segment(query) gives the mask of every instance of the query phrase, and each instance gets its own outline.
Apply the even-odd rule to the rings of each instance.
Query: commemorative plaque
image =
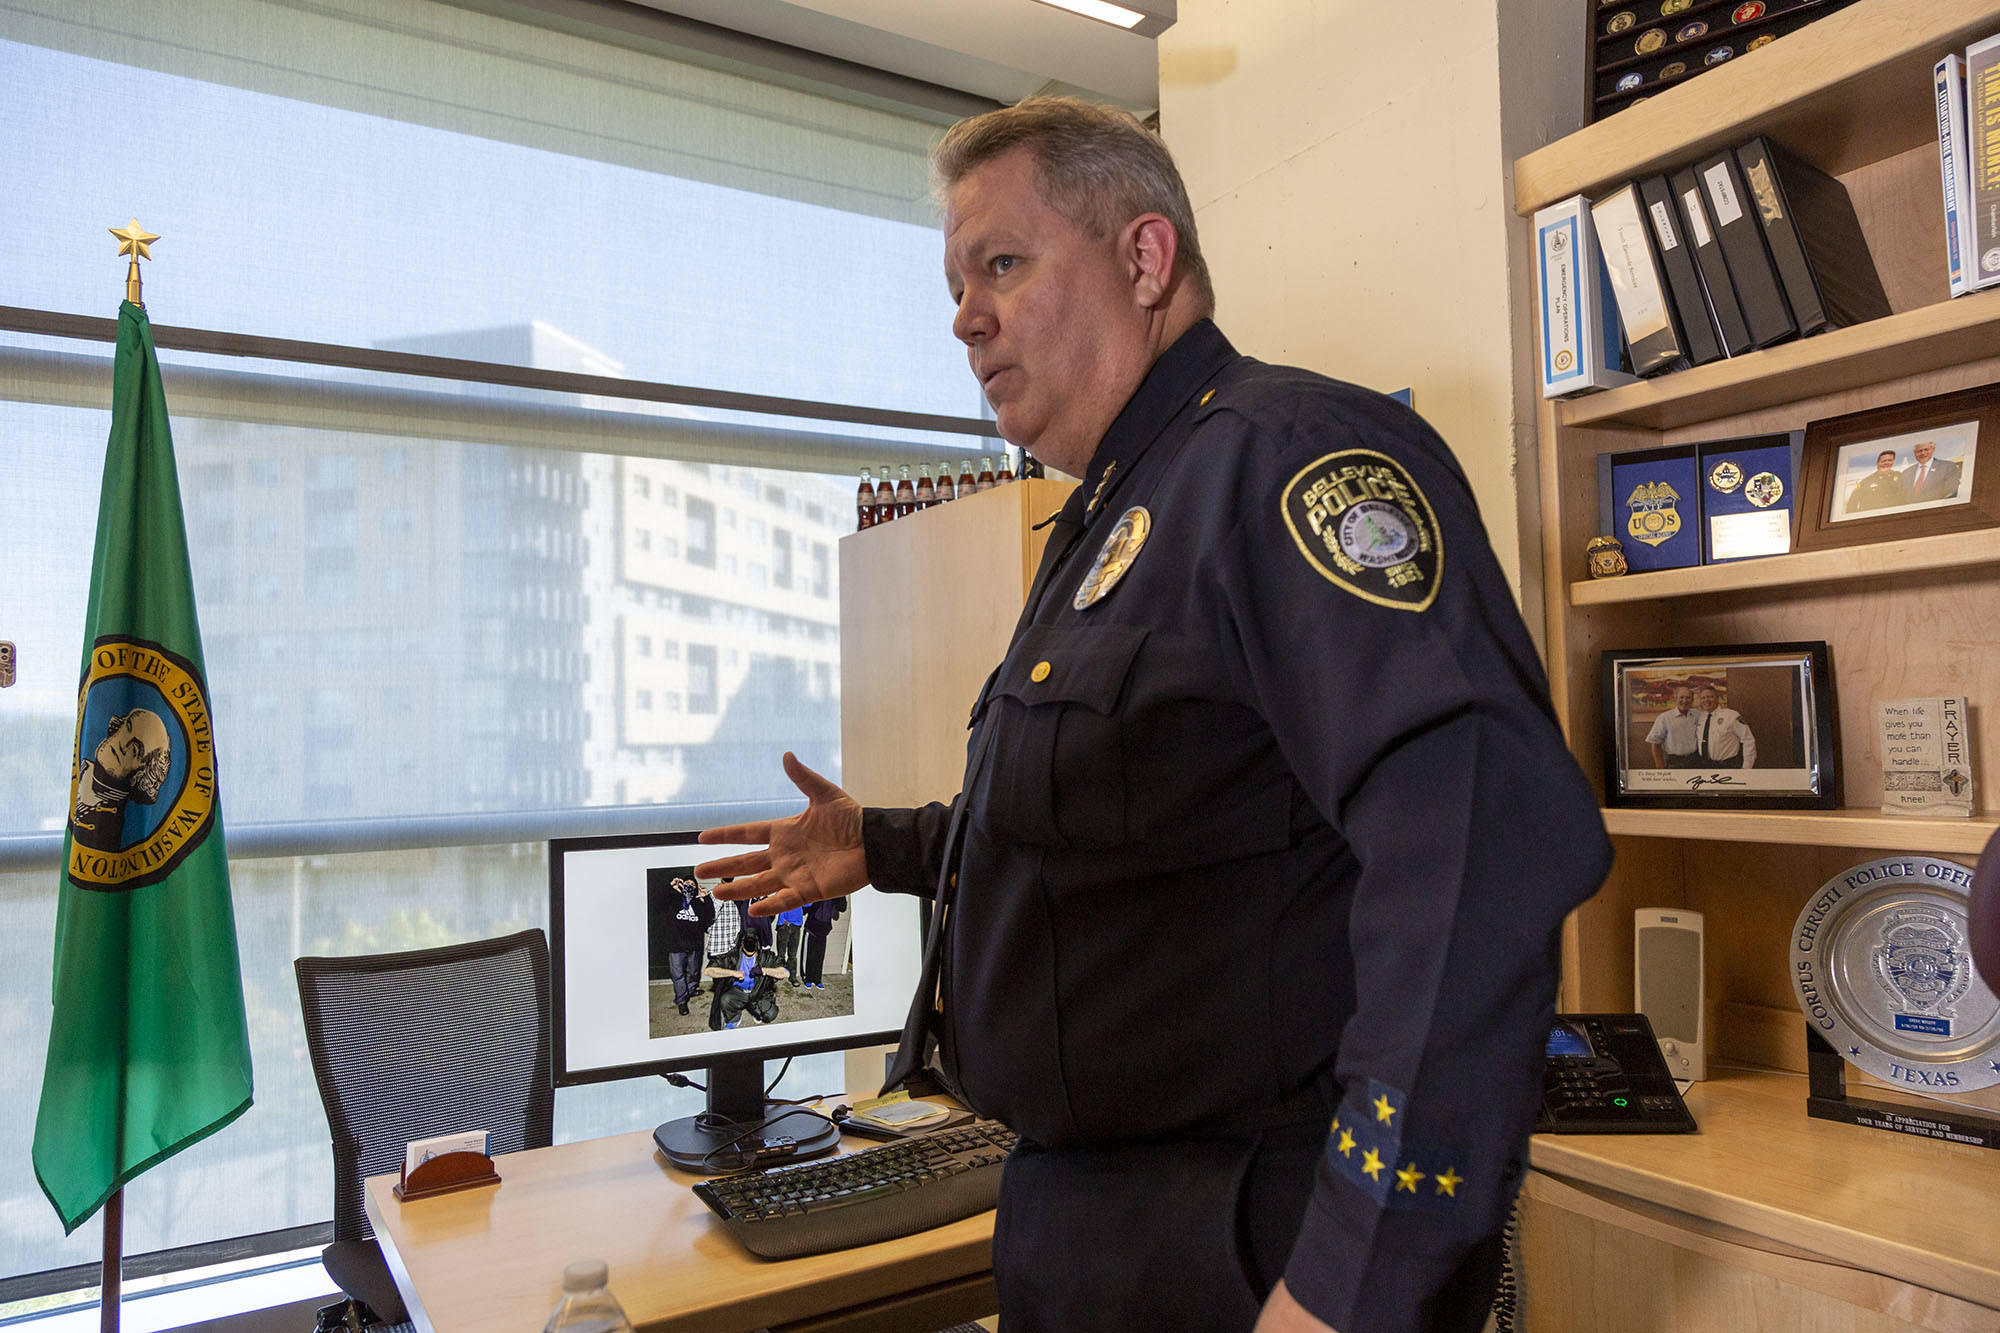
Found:
[[[1961,697],[1882,700],[1878,706],[1884,785],[1883,808],[1884,813],[1970,818],[1974,807],[1973,779],[1969,759],[1969,734],[1967,700]]]
[[[1889,856],[1845,870],[1822,886],[1800,913],[1791,940],[1793,988],[1808,1023],[1812,1086],[1808,1109],[1815,1116],[1961,1142],[2000,1146],[2000,1121],[1946,1104],[1914,1108],[1848,1098],[1838,1064],[1842,1060],[1904,1091],[1944,1099],[2000,1083],[2000,1000],[1975,970],[1969,947],[1968,899],[1972,870],[1941,857]]]
[[[1792,543],[1796,467],[1804,435],[1800,432],[1706,442],[1698,445],[1698,465],[1702,480],[1702,557],[1705,564],[1788,553]]]

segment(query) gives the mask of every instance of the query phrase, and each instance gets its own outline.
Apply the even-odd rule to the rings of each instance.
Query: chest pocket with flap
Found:
[[[1034,845],[1097,850],[1117,845],[1126,839],[1126,772],[1119,702],[1148,630],[1141,627],[1102,623],[1088,627],[1035,625],[1022,636],[983,692],[972,719],[974,729],[994,728],[984,770],[974,785],[972,815],[985,820],[997,834]]]

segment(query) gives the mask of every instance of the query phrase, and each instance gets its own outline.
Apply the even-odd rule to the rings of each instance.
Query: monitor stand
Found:
[[[770,1124],[759,1130],[767,1116],[764,1100],[764,1062],[759,1058],[720,1058],[707,1072],[707,1109],[702,1115],[681,1118],[658,1125],[653,1136],[657,1146],[673,1165],[689,1172],[714,1175],[765,1166],[786,1160],[801,1160],[830,1152],[839,1143],[839,1127],[805,1113],[786,1115],[781,1110]]]

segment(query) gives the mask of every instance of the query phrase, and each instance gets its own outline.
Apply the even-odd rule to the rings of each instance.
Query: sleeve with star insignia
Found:
[[[1350,848],[1356,865],[1348,913],[1355,1005],[1339,1036],[1336,1077],[1344,1093],[1284,1280],[1299,1303],[1343,1333],[1480,1325],[1469,1294],[1489,1288],[1505,1218],[1525,1163],[1565,915],[1601,884],[1611,857],[1596,799],[1557,729],[1539,659],[1485,535],[1469,487],[1444,443],[1407,409],[1366,391],[1299,374],[1237,410],[1218,398],[1216,430],[1242,433],[1242,518],[1213,573],[1238,643],[1244,694],[1268,723],[1301,787]]]

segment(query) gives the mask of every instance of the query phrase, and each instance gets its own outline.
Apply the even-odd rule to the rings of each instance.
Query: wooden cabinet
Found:
[[[1816,888],[1840,869],[1892,851],[1973,857],[1996,827],[1990,780],[1973,821],[1884,817],[1873,705],[1883,697],[1964,693],[1975,703],[1974,757],[1992,777],[2000,742],[2000,531],[1944,536],[1587,582],[1583,547],[1597,527],[1597,458],[1607,452],[1799,428],[1813,420],[2000,380],[2000,290],[1948,301],[1930,68],[1940,55],[2000,29],[1995,0],[1863,0],[1795,35],[1518,160],[1515,203],[1522,215],[1577,192],[1591,195],[1763,132],[1839,177],[1848,185],[1894,312],[1876,321],[1568,402],[1541,405],[1539,443],[1551,687],[1575,751],[1595,782],[1601,766],[1600,649],[1819,639],[1831,644],[1845,810],[1821,813],[1606,810],[1619,857],[1610,882],[1566,926],[1563,1007],[1620,1011],[1632,1007],[1632,910],[1644,906],[1693,908],[1706,914],[1711,1078],[1689,1097],[1703,1132],[1686,1138],[1540,1137],[1523,1209],[1531,1329],[2000,1329],[2000,1155],[1806,1118],[1803,1023],[1792,996],[1787,953],[1791,924]]]

